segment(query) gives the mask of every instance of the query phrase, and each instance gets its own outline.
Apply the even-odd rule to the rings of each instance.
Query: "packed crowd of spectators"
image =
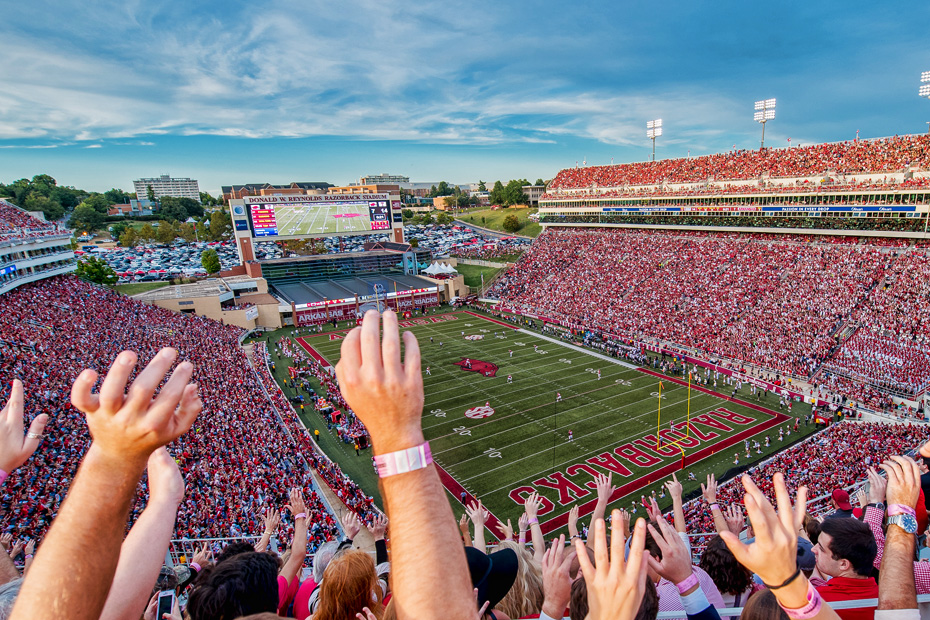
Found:
[[[921,441],[911,426],[840,425],[741,478],[742,490],[707,477],[700,503],[683,505],[682,486],[674,477],[664,485],[672,499],[671,524],[653,499],[642,498],[645,519],[613,509],[607,543],[606,509],[616,489],[609,474],[596,477],[597,502],[586,527],[574,508],[568,518],[569,535],[545,542],[539,522],[540,498],[529,494],[517,526],[500,524],[497,551],[487,547],[488,513],[479,502],[471,503],[457,526],[422,432],[423,383],[418,349],[410,331],[401,339],[396,317],[388,311],[382,320],[371,310],[361,327],[346,334],[337,374],[345,398],[371,431],[388,518],[376,516],[366,525],[375,541],[375,557],[352,547],[363,525],[349,511],[343,522],[347,540],[328,542],[315,550],[312,573],[300,574],[310,535],[321,516],[312,512],[299,485],[263,504],[261,539],[256,543],[232,543],[214,555],[205,547],[178,570],[162,565],[174,522],[192,489],[181,458],[171,458],[163,446],[175,443],[189,448],[215,391],[201,387],[209,377],[172,349],[161,349],[137,374],[135,353],[121,352],[94,393],[101,372],[81,371],[70,390],[73,409],[84,414],[94,436],[60,511],[40,546],[27,549],[24,578],[7,553],[0,553],[0,615],[15,620],[50,617],[119,618],[215,620],[286,617],[327,619],[516,618],[614,620],[655,620],[661,610],[697,620],[717,620],[732,605],[743,620],[918,619],[917,595],[930,592],[930,571],[914,536],[927,526],[926,497],[921,478],[930,457],[930,445],[921,447],[915,461],[900,454]],[[46,447],[36,448],[59,419],[33,421],[24,436],[24,418],[35,415],[34,400],[23,406],[17,381],[0,421],[0,468],[17,478]],[[132,497],[145,471],[150,502],[124,537]],[[807,510],[809,496],[829,492],[834,511],[814,518]],[[689,538],[693,526],[717,532],[696,555]],[[869,480],[856,511],[845,486]],[[203,498],[215,509],[238,490],[222,487],[225,494]],[[280,557],[271,540],[289,535],[290,545]],[[287,446],[277,457],[300,459],[301,446]],[[275,394],[277,413],[289,421],[295,416]],[[265,390],[271,378],[266,359],[258,374]],[[175,325],[187,338],[208,328]],[[835,601],[854,603],[851,609],[834,609]],[[264,428],[248,441],[262,444]],[[40,337],[26,347],[50,344]]]
[[[930,136],[923,134],[870,140],[861,140],[788,148],[771,148],[759,150],[738,150],[705,156],[623,164],[564,169],[560,171],[548,187],[548,191],[581,188],[612,188],[628,185],[656,185],[664,182],[673,183],[757,179],[766,174],[772,177],[804,177],[833,174],[840,175],[899,172],[911,164],[925,170],[930,166]]]
[[[0,199],[0,242],[21,239],[29,239],[69,232],[61,230],[54,224],[36,218],[30,215],[25,211],[5,200]]]
[[[540,219],[541,223],[631,224],[701,226],[820,229],[837,230],[922,231],[926,222],[924,218],[882,217],[878,218],[872,217],[850,218],[794,216],[780,217],[694,215],[643,215],[612,213],[613,214],[589,215],[581,214],[563,215],[543,214]],[[853,241],[858,243],[858,238],[852,236]]]
[[[132,348],[144,359],[153,355],[163,344],[171,344],[196,365],[196,378],[206,403],[193,431],[183,437],[171,448],[185,479],[189,493],[180,507],[176,538],[192,538],[258,535],[263,530],[263,509],[286,498],[290,486],[311,487],[310,465],[320,465],[320,459],[313,450],[299,449],[307,434],[292,418],[288,433],[284,432],[273,408],[237,342],[241,331],[201,317],[182,315],[139,302],[67,276],[26,285],[0,298],[0,376],[7,386],[14,377],[25,382],[27,411],[48,414],[51,420],[41,452],[7,481],[1,501],[3,530],[19,538],[41,538],[55,514],[90,440],[83,418],[68,402],[70,383],[85,366],[102,371],[121,349]],[[316,527],[310,534],[311,547],[321,544],[333,536],[336,525],[314,492],[306,496],[308,514],[313,514]],[[133,508],[133,518],[144,508],[147,489],[142,485]],[[338,474],[330,478],[338,489],[343,484]]]

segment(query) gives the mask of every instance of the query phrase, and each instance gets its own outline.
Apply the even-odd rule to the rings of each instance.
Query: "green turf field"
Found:
[[[682,449],[687,459],[683,478],[693,471],[700,481],[710,471],[720,476],[733,465],[734,456],[739,450],[741,465],[746,463],[743,439],[754,437],[764,445],[765,434],[772,438],[772,446],[749,460],[756,461],[800,438],[797,432],[780,443],[777,426],[785,427],[794,420],[778,412],[777,398],[770,394],[761,402],[750,396],[748,385],[738,397],[743,403],[696,388],[691,389],[689,426],[687,380],[649,374],[644,370],[573,345],[548,340],[532,332],[515,331],[509,324],[498,324],[485,317],[458,312],[401,322],[415,333],[420,343],[426,396],[423,425],[435,461],[444,469],[443,482],[456,499],[463,489],[470,497],[480,498],[495,517],[515,521],[522,512],[522,497],[535,490],[546,499],[539,518],[545,533],[561,529],[572,505],[580,504],[582,517],[591,511],[595,502],[594,475],[613,471],[613,483],[619,487],[612,505],[625,507],[682,468]],[[333,365],[338,361],[342,333],[330,332],[303,340]],[[660,446],[656,447],[660,379],[662,387]],[[474,359],[472,372],[461,368],[464,358]],[[733,389],[721,379],[719,390],[729,396]],[[794,414],[809,413],[809,406],[795,405]],[[686,494],[698,484],[684,480]],[[774,405],[775,413],[763,409]]]

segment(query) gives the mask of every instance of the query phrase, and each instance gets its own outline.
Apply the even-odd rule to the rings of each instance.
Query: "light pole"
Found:
[[[764,142],[765,126],[766,122],[775,118],[775,113],[776,99],[774,98],[755,102],[754,107],[756,111],[754,114],[754,120],[762,124],[762,137],[760,149],[764,148]]]
[[[657,137],[662,135],[663,132],[662,127],[662,119],[647,121],[647,137],[652,140],[652,161],[655,162],[655,142]]]
[[[921,85],[918,92],[919,96],[930,99],[930,71],[926,71],[921,74]],[[928,127],[928,132],[930,132],[930,127]]]

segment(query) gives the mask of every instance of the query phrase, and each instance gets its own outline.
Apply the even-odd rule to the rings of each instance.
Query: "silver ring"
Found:
[[[27,435],[28,438],[39,439],[43,438],[44,434],[28,432]]]

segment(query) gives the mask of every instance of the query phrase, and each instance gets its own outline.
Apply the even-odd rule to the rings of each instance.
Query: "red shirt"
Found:
[[[874,599],[878,597],[878,586],[874,578],[863,578],[834,577],[824,585],[815,587],[826,602],[866,599]],[[839,609],[835,611],[842,620],[873,620],[875,607],[853,609]]]

